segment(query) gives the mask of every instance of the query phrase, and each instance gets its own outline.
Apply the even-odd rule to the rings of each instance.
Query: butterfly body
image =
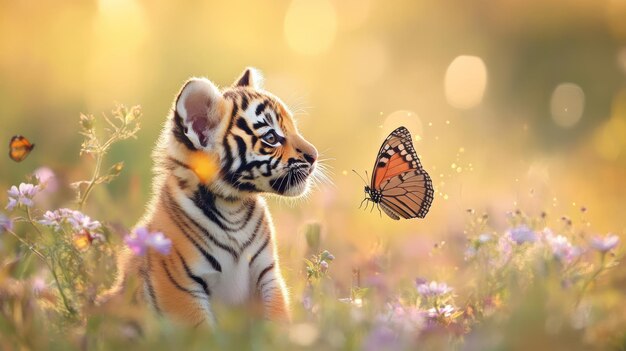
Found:
[[[401,218],[424,218],[428,212],[433,200],[434,191],[431,179],[421,164],[413,146],[410,132],[404,127],[399,127],[390,134],[383,143],[378,153],[372,174],[370,186],[365,186],[366,200],[374,203],[391,218],[397,220]]]
[[[381,192],[371,188],[372,187],[366,186],[365,187],[365,193],[369,196],[368,199],[368,200],[377,204],[379,203],[382,197],[382,196]]]

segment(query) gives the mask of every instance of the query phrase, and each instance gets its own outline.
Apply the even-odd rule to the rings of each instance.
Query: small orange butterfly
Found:
[[[9,146],[9,157],[16,162],[20,162],[24,160],[30,153],[34,149],[35,144],[31,144],[29,140],[24,137],[20,135],[12,136]]]

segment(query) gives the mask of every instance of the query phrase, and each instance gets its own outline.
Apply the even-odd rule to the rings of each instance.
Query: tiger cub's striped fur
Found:
[[[309,188],[309,176],[316,168],[317,150],[298,133],[290,112],[278,98],[258,87],[258,77],[254,69],[247,69],[233,86],[220,90],[206,78],[195,78],[186,82],[175,101],[173,110],[166,123],[154,153],[156,163],[153,196],[147,212],[138,225],[162,232],[173,242],[169,256],[151,250],[144,256],[133,256],[127,251],[122,254],[118,284],[121,289],[127,277],[138,276],[143,286],[143,299],[159,313],[193,324],[214,323],[212,305],[216,302],[237,305],[256,300],[262,303],[265,316],[274,319],[289,319],[289,300],[279,266],[271,216],[261,193],[270,193],[288,196],[298,196]]]

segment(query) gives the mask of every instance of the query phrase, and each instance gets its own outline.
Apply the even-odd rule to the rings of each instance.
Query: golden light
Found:
[[[487,84],[487,69],[481,57],[462,55],[455,58],[450,64],[447,69],[444,82],[445,94],[448,103],[452,106],[459,109],[470,109],[480,104],[483,98]]]
[[[371,0],[341,0],[334,3],[336,7],[339,19],[339,26],[343,29],[348,30],[352,30],[356,29],[364,24],[369,16],[371,5]]]
[[[626,1],[620,0],[609,0],[606,5],[607,16],[609,27],[612,31],[615,36],[622,39],[626,38],[626,22],[624,19],[624,14],[626,14]]]
[[[571,83],[562,83],[557,86],[552,94],[550,106],[551,115],[554,122],[561,127],[566,128],[572,127],[578,123],[582,117],[584,111],[585,97],[583,90],[578,85]]]
[[[91,55],[87,67],[86,75],[90,86],[95,88],[87,91],[88,104],[94,108],[109,104],[112,99],[117,96],[130,96],[140,90],[139,87],[142,83],[145,70],[149,68],[149,60],[145,60],[146,46],[149,36],[148,22],[143,8],[136,0],[98,0],[98,11],[93,23]]]
[[[622,151],[626,150],[626,122],[624,119],[616,118],[611,118],[610,120],[596,130],[593,141],[596,152],[603,158],[607,160],[615,160],[620,155]]]
[[[368,40],[360,43],[353,49],[352,54],[353,58],[350,65],[351,72],[356,82],[365,85],[375,83],[387,71],[389,60],[388,50],[382,42],[375,40]]]
[[[383,124],[381,132],[383,138],[389,135],[392,131],[401,126],[406,127],[411,133],[416,141],[422,140],[423,134],[423,128],[421,120],[415,112],[406,110],[399,110],[394,112],[387,116]]]
[[[301,54],[310,55],[318,54],[327,50],[331,45],[334,39],[336,33],[337,25],[336,11],[331,2],[327,0],[295,0],[291,2],[286,14],[284,25],[284,34],[290,48]]]
[[[207,184],[213,181],[217,175],[219,171],[219,161],[216,155],[210,155],[204,152],[198,151],[193,153],[192,153],[189,159],[189,166],[197,176],[203,184]]]

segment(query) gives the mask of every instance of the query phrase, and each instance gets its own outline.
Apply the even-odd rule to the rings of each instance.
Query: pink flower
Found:
[[[328,262],[324,261],[321,261],[320,263],[320,267],[322,272],[326,272],[327,271],[329,266]]]
[[[171,240],[165,237],[165,235],[161,232],[151,232],[145,227],[136,228],[132,233],[125,236],[124,240],[133,253],[142,257],[150,247],[156,250],[162,254],[169,254],[171,250]]]
[[[547,227],[544,231],[545,239],[553,254],[557,259],[565,263],[569,263],[573,260],[580,255],[580,250],[576,247],[571,244],[569,240],[565,236],[559,235],[555,236]]]
[[[605,253],[613,249],[618,245],[620,238],[616,235],[608,234],[607,236],[601,237],[597,236],[591,239],[590,243],[591,247],[600,252]]]
[[[55,174],[49,167],[40,167],[35,170],[33,174],[38,180],[42,191],[47,192],[55,192],[59,188],[59,183]]]
[[[42,277],[38,276],[31,280],[31,286],[32,290],[35,295],[39,295],[47,289],[48,285]]]
[[[18,187],[14,185],[8,191],[8,197],[9,201],[6,207],[7,210],[11,211],[17,206],[21,206],[32,207],[34,204],[33,199],[37,194],[40,190],[40,187],[36,185],[28,183],[21,183]]]

